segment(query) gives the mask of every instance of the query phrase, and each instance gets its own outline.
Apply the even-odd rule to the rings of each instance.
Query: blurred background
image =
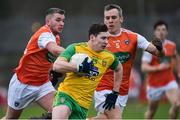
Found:
[[[0,49],[0,86],[6,89],[8,88],[8,84],[11,78],[13,73],[13,69],[18,65],[18,62],[31,36],[40,26],[44,25],[44,20],[45,12],[48,8],[53,7],[57,7],[65,10],[66,12],[65,26],[61,36],[62,36],[62,46],[65,47],[71,43],[85,41],[87,40],[87,31],[89,27],[92,23],[103,22],[103,12],[104,6],[110,3],[114,3],[120,5],[123,10],[124,20],[123,28],[124,27],[145,36],[149,41],[153,35],[153,24],[158,20],[165,20],[169,25],[169,39],[175,42],[177,46],[178,52],[180,52],[180,44],[178,31],[180,31],[180,0],[0,0],[0,42],[1,40]],[[138,81],[138,85],[144,82],[143,74],[140,71],[140,67],[141,51],[138,51],[134,67],[139,74],[140,83]]]

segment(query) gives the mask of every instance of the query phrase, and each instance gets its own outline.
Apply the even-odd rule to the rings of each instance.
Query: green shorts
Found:
[[[66,93],[60,92],[59,91],[57,92],[56,93],[53,105],[54,107],[56,106],[65,105],[69,107],[69,108],[72,112],[69,118],[70,119],[86,119],[87,112],[88,110],[82,107],[71,97],[67,94]]]

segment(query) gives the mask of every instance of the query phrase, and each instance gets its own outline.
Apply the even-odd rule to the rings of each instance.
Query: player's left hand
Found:
[[[92,66],[88,74],[86,75],[91,77],[94,76],[98,76],[99,74],[98,68],[94,66]]]
[[[105,103],[103,106],[104,109],[105,107],[105,110],[111,110],[113,108],[114,109],[115,108],[115,104],[119,93],[115,91],[112,91],[112,93],[108,94],[106,98]]]
[[[94,66],[93,61],[88,62],[88,57],[86,57],[82,63],[78,65],[78,72],[81,73],[85,73],[85,75],[90,76],[97,76],[99,73],[98,68]]]

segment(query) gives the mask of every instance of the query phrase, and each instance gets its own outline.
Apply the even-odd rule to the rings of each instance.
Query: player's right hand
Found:
[[[88,62],[88,57],[86,57],[82,63],[78,65],[78,72],[80,73],[84,73],[89,76],[97,76],[99,74],[98,69],[98,68],[94,66],[93,61]]]
[[[154,39],[150,42],[160,51],[164,50],[163,49],[162,41],[161,40],[157,38],[152,38]]]

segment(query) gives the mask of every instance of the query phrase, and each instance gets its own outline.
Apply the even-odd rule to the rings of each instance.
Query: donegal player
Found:
[[[108,51],[104,50],[106,48],[107,42],[109,35],[107,26],[104,24],[93,24],[89,30],[89,38],[88,42],[75,44],[70,45],[57,59],[54,64],[53,68],[56,72],[67,73],[65,80],[60,84],[54,100],[54,106],[52,114],[52,119],[85,119],[87,111],[89,108],[92,101],[94,91],[102,76],[109,68],[115,71],[114,76],[114,86],[111,93],[107,95],[106,108],[115,107],[115,103],[119,92],[119,87],[121,82],[122,76],[122,67],[117,58],[113,54]],[[93,62],[88,62],[86,58],[80,65],[74,65],[69,62],[71,58],[75,53],[85,53],[91,58]],[[77,73],[84,73],[84,76],[80,77]],[[112,102],[109,101],[114,101]]]

